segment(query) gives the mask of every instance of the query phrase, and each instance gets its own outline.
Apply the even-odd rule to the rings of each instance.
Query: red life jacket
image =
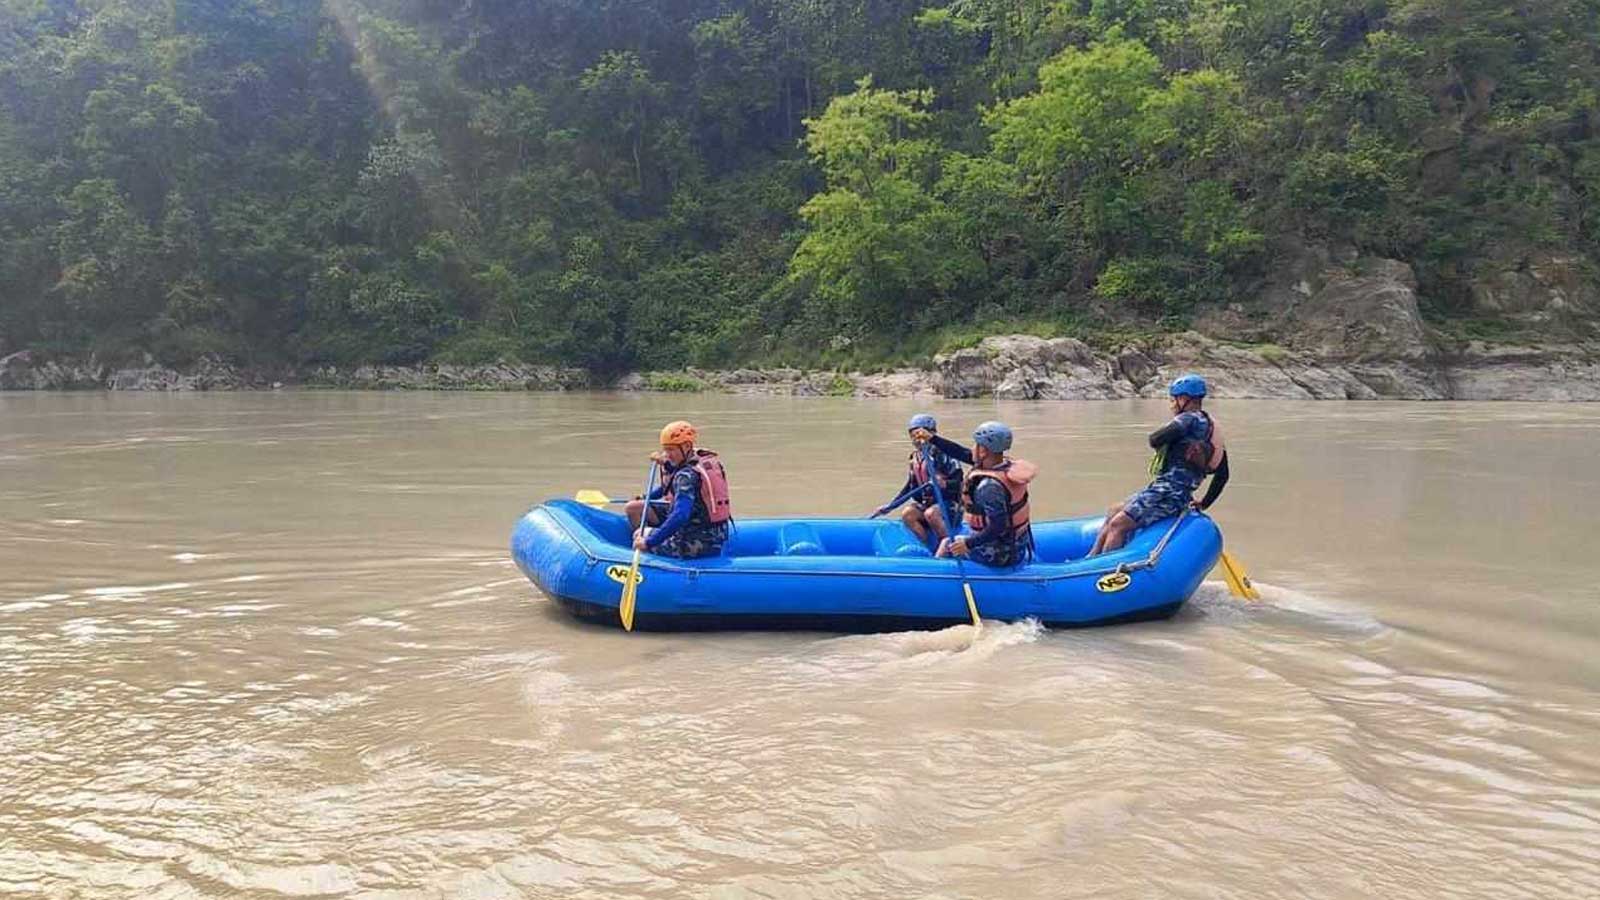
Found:
[[[967,524],[975,531],[982,531],[988,524],[975,502],[975,491],[983,478],[992,478],[1000,482],[1008,492],[1008,510],[1010,518],[1008,525],[1008,535],[1014,537],[1028,532],[1030,528],[1029,496],[1027,486],[1037,475],[1038,467],[1030,462],[1019,459],[1008,459],[999,467],[992,470],[974,468],[969,474],[963,488],[963,496],[967,510],[966,517]]]
[[[926,456],[920,452],[912,452],[909,457],[908,467],[915,484],[919,486],[929,482],[929,476]]]
[[[932,476],[939,473],[929,467],[927,454],[919,450],[911,453],[908,460],[908,466],[911,478],[916,486],[928,484]],[[947,502],[954,503],[962,490],[961,480],[958,475],[956,478],[941,479],[940,489],[944,494]],[[933,500],[931,494],[924,499]]]
[[[700,477],[700,501],[706,513],[706,521],[710,524],[718,524],[732,520],[731,501],[726,472],[717,454],[706,449],[696,449],[692,462],[685,462],[696,469]],[[663,498],[670,508],[673,501],[672,481],[668,479]]]

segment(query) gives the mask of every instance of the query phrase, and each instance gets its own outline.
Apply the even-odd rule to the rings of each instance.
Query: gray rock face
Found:
[[[1586,260],[1579,257],[1541,255],[1512,266],[1493,270],[1479,277],[1472,285],[1474,307],[1482,312],[1531,324],[1543,324],[1559,318],[1600,311],[1600,284]]]
[[[1126,380],[1135,391],[1142,389],[1159,374],[1159,368],[1156,362],[1138,348],[1125,348],[1118,352],[1115,361],[1116,373]]]
[[[202,358],[191,372],[183,373],[157,364],[147,356],[144,366],[115,369],[104,377],[106,388],[113,390],[146,391],[186,391],[235,390],[262,385],[240,373],[234,366],[211,357]]]
[[[442,390],[540,390],[557,391],[585,387],[589,382],[589,374],[577,369],[502,363],[479,365],[363,366],[349,372],[328,368],[317,370],[306,382],[315,386],[366,389]]]
[[[899,397],[937,394],[931,371],[920,369],[903,369],[881,374],[817,372],[786,368],[770,369],[740,369],[722,372],[690,368],[680,372],[631,373],[620,378],[611,385],[614,390],[630,391],[673,390],[657,386],[681,384],[685,377],[697,382],[704,391],[747,395]]]
[[[0,359],[0,390],[63,390],[96,389],[104,386],[103,369],[91,359],[88,363],[38,358],[30,351],[20,351]]]
[[[1490,348],[1476,343],[1454,359],[1447,371],[1451,398],[1465,400],[1495,400],[1508,399],[1561,402],[1576,401],[1600,401],[1600,355],[1591,348],[1520,348],[1506,347]]]
[[[856,395],[867,397],[906,397],[930,395],[937,395],[932,374],[926,370],[902,370],[885,374],[856,376],[855,381]]]
[[[707,391],[790,396],[849,395],[863,397],[929,396],[1041,400],[1160,398],[1170,380],[1190,370],[1204,375],[1219,398],[1600,401],[1600,346],[1491,347],[1475,343],[1448,355],[1435,351],[1420,359],[1333,360],[1272,345],[1237,346],[1191,332],[1102,354],[1075,340],[1005,335],[935,359],[933,368],[874,374],[745,369],[728,372],[693,370],[689,374]],[[400,367],[369,366],[350,371],[323,368],[303,375],[244,373],[216,360],[204,360],[187,374],[156,365],[115,369],[96,363],[44,359],[24,351],[0,359],[0,390],[102,389],[175,391],[283,388],[281,378],[314,386],[365,389],[457,390],[566,390],[591,386],[588,374],[580,370],[516,365]],[[611,386],[620,390],[648,390],[663,373],[626,375]]]
[[[1418,307],[1415,276],[1410,266],[1393,260],[1365,259],[1356,262],[1355,271],[1332,267],[1320,273],[1323,286],[1301,302],[1292,305],[1282,330],[1290,347],[1330,361],[1421,361],[1434,352]]]
[[[1079,340],[1066,338],[1048,339],[1023,335],[987,337],[977,347],[934,358],[942,394],[947,397],[976,397],[991,396],[1001,399],[1110,399],[1135,396],[1135,389],[1112,360],[1098,356]]]
[[[1471,399],[1600,400],[1600,354],[1592,348],[1528,348],[1492,351],[1481,349],[1448,357],[1431,347],[1417,319],[1409,337],[1396,342],[1398,358],[1333,359],[1273,345],[1235,346],[1192,332],[1165,338],[1143,348],[1123,348],[1113,354],[1084,356],[1075,349],[1064,366],[1058,348],[1037,339],[993,339],[997,356],[985,354],[983,346],[935,358],[946,397],[1013,399],[1099,399],[1132,396],[1162,398],[1170,380],[1190,371],[1205,375],[1215,397],[1236,399],[1417,400]],[[1394,309],[1404,312],[1409,305],[1402,299]]]

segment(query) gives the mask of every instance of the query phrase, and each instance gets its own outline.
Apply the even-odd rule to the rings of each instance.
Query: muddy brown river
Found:
[[[936,402],[586,394],[367,394],[287,392],[226,395],[0,394],[0,894],[43,897],[688,898],[1600,897],[1600,405],[1217,402],[1235,474],[1214,515],[1265,597],[1244,603],[1210,581],[1173,621],[1058,633],[1027,623],[874,636],[629,634],[572,623],[520,576],[506,552],[511,524],[532,503],[592,486],[618,496],[638,492],[657,428],[686,415],[727,462],[739,515],[868,514],[904,480],[905,418],[926,407],[952,435],[994,416],[1016,427],[1016,453],[1042,465],[1032,503],[1037,518],[1087,514],[1137,488],[1164,404]]]

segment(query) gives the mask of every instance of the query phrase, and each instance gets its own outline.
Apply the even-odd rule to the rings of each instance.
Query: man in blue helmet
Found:
[[[1037,474],[1038,467],[1026,460],[1010,458],[1007,454],[1013,443],[1012,430],[1001,422],[991,421],[979,425],[974,432],[974,446],[971,451],[946,439],[934,435],[930,440],[949,455],[973,465],[962,488],[968,533],[942,542],[938,556],[968,557],[987,566],[1008,567],[1028,561],[1033,555],[1028,486]]]
[[[885,515],[901,502],[909,500],[911,504],[902,512],[901,521],[921,540],[927,544],[930,530],[938,542],[948,537],[951,525],[959,520],[961,513],[961,490],[963,482],[963,471],[959,462],[929,442],[937,432],[937,422],[933,416],[923,413],[912,417],[906,426],[914,449],[908,459],[908,474],[906,482],[894,500],[874,512],[873,517]],[[938,481],[938,491],[934,490],[933,480]]]
[[[1123,503],[1112,507],[1089,556],[1122,548],[1134,531],[1157,521],[1177,515],[1189,506],[1202,511],[1209,508],[1221,494],[1229,478],[1228,458],[1221,433],[1212,417],[1202,409],[1207,390],[1206,382],[1198,375],[1188,374],[1173,380],[1169,389],[1171,409],[1175,418],[1149,436],[1149,443],[1155,452],[1149,468],[1155,480]],[[1207,475],[1213,478],[1203,499],[1195,503],[1192,495]]]

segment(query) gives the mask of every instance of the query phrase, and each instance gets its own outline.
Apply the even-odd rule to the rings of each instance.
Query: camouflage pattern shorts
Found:
[[[970,559],[986,566],[1001,568],[1008,568],[1026,561],[1032,556],[1027,545],[1015,540],[1000,540],[970,550]]]
[[[683,559],[699,558],[719,555],[727,540],[728,529],[726,523],[719,525],[696,528],[691,526],[683,528],[660,543],[651,551],[659,555]]]
[[[1179,515],[1192,500],[1192,493],[1175,484],[1159,479],[1129,498],[1122,509],[1140,529],[1157,521]]]

